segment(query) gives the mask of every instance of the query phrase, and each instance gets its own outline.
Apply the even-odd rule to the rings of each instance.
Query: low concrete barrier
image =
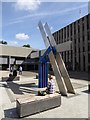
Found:
[[[61,95],[57,93],[53,94],[50,94],[43,96],[32,95],[28,97],[24,98],[20,98],[16,100],[17,108],[17,112],[19,116],[19,117],[23,117],[29,115],[30,115],[41,112],[42,111],[43,111],[53,108],[57,107],[61,105]]]

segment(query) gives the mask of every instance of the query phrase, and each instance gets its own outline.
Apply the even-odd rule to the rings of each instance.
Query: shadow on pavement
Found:
[[[17,113],[16,108],[11,108],[13,109],[8,109],[4,110],[4,114],[5,118],[18,118],[18,114]]]
[[[14,94],[25,94],[23,92],[34,94],[37,92],[32,90],[34,89],[30,89],[32,88],[37,88],[38,86],[34,83],[23,84],[19,84],[12,82],[7,82],[7,85],[4,85],[4,87],[9,88],[13,91]]]
[[[87,73],[89,72],[82,72],[72,71],[67,72],[69,73],[70,78],[78,79],[83,80],[89,80],[90,74]]]
[[[81,91],[88,94],[90,94],[90,91],[88,90],[84,90],[86,91]]]

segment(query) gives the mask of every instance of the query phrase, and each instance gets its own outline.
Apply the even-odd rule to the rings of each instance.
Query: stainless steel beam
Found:
[[[55,46],[57,53],[67,51],[71,50],[72,41],[71,43],[71,41],[67,41],[67,42],[62,43]]]
[[[30,58],[39,58],[39,51],[31,53]],[[42,50],[41,51],[41,57],[43,55],[46,50],[46,49]]]
[[[62,52],[71,50],[71,43],[73,42],[69,41],[67,42],[66,42],[59,44],[55,46],[57,52]],[[31,53],[31,56],[29,57],[34,58],[38,58],[39,56],[39,51]],[[43,50],[41,50],[41,55],[43,55],[43,53],[47,50],[45,49]]]

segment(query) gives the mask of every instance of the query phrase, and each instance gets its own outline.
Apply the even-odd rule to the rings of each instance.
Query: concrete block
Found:
[[[25,98],[21,98],[16,100],[17,108],[17,112],[19,116],[19,117],[23,117],[29,115],[30,115],[43,111],[53,108],[57,107],[61,105],[61,95],[57,93],[53,94],[49,94],[44,96],[30,95],[29,97]]]
[[[2,77],[1,80],[3,82],[13,81],[17,81],[21,79],[20,78],[19,76],[14,77],[16,76],[12,76],[10,77]]]

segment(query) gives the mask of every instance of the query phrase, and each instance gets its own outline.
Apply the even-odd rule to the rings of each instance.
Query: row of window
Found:
[[[76,35],[76,22],[74,22],[74,24],[71,24],[68,26],[58,31],[56,33],[53,34],[54,38],[56,39],[56,41],[58,41],[61,40],[62,41],[63,39],[69,38],[69,33],[71,37],[73,34]],[[80,33],[81,30],[83,35],[84,34],[84,29],[85,27],[84,27],[84,23],[82,25],[78,24],[78,33]],[[90,22],[89,23],[90,15],[87,15],[87,29],[90,29]],[[90,30],[88,34],[88,40],[90,40]],[[74,25],[74,29],[72,28],[72,25]],[[84,18],[82,18],[82,21]],[[77,35],[80,36],[80,34]],[[82,27],[81,29],[80,27]],[[71,29],[69,30],[69,29]],[[80,21],[80,20],[79,20]],[[67,29],[67,30],[66,29]],[[73,31],[74,30],[74,31]]]
[[[64,61],[67,68],[70,66],[71,69],[73,69],[73,59],[72,59],[73,57],[72,57],[73,56],[73,53],[71,53],[71,55],[69,53],[68,51],[66,56],[66,52],[64,52],[62,53],[62,57]],[[74,60],[75,60],[75,63],[74,62],[75,70],[81,70],[81,66],[80,63],[81,63],[81,57],[79,53],[79,59],[78,59],[79,61],[77,61],[77,55],[76,54],[74,54]],[[83,56],[82,56],[83,58],[82,59],[83,59],[83,70],[85,71],[85,66],[87,65],[85,64],[85,55],[83,54]],[[88,62],[90,63],[90,54],[88,55]],[[68,65],[70,65],[68,66]],[[71,57],[70,57],[71,56]],[[66,59],[67,59],[67,60]],[[71,65],[72,64],[72,65]]]
[[[68,37],[68,39],[64,39],[65,40],[63,41],[63,39],[58,39],[60,38],[58,37],[59,38],[55,37],[54,37],[57,44],[59,44],[67,41],[71,41],[74,40],[74,46],[77,42],[79,44],[82,40],[82,44],[85,44],[85,36],[83,35],[80,39],[80,36],[78,36],[77,40],[75,35],[74,39],[73,40],[71,36],[70,40]],[[87,40],[90,41],[90,30],[87,34]]]
[[[71,40],[72,42],[72,36],[71,38],[67,38],[67,40],[65,37],[64,41],[61,37],[60,39],[60,34],[58,35],[59,34],[55,35],[54,34],[55,41],[56,39],[57,44],[65,42]],[[90,30],[87,34],[87,40],[90,41]],[[84,34],[81,35],[83,35],[81,40],[84,41],[85,39],[85,38]],[[80,42],[80,36],[79,34],[77,40],[78,38],[78,42]],[[76,41],[76,36],[74,36],[74,41]]]

